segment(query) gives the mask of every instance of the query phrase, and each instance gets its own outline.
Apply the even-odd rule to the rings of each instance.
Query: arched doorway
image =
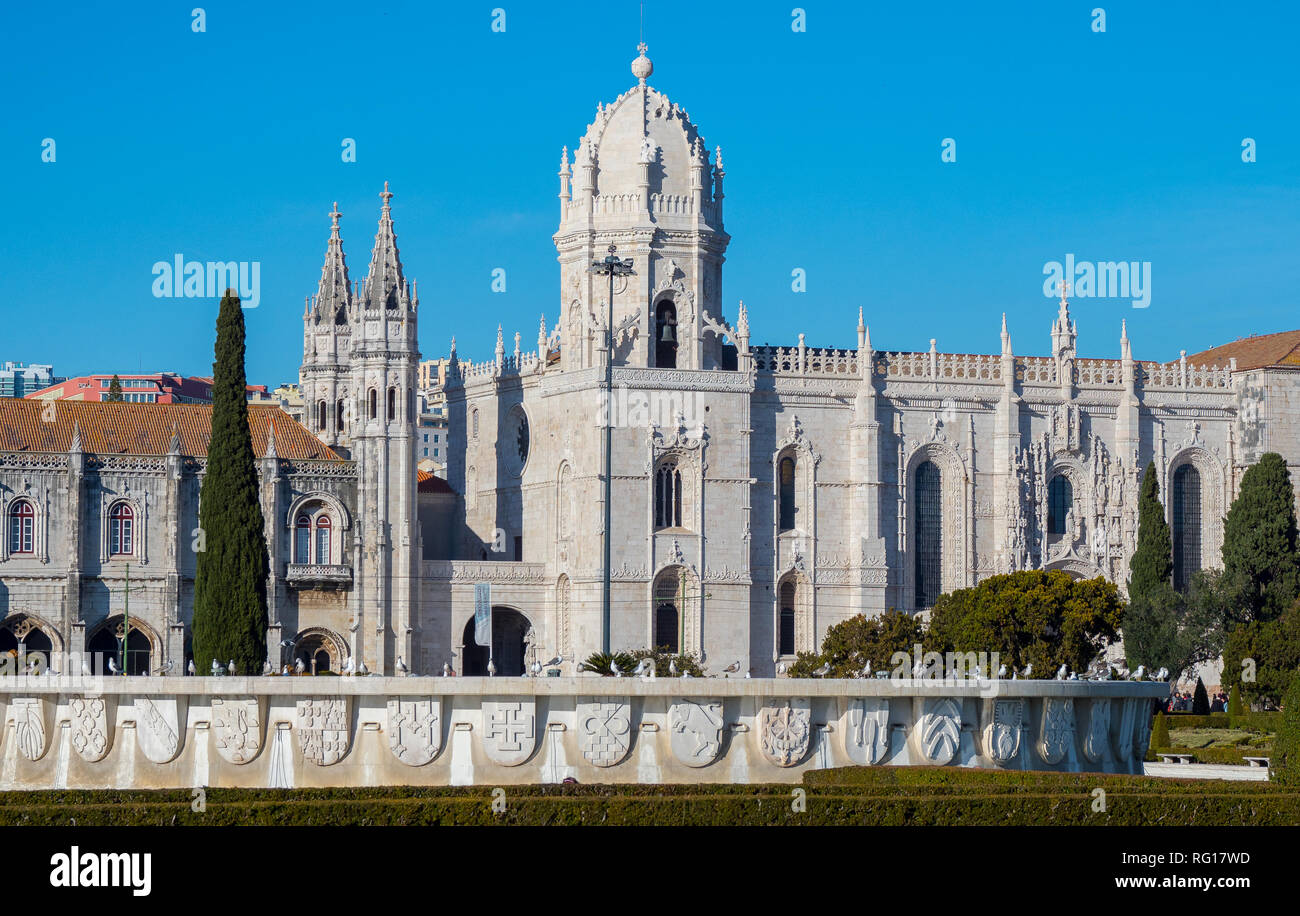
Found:
[[[525,660],[526,654],[525,637],[531,628],[528,618],[520,612],[512,608],[495,605],[492,609],[492,640],[491,657],[496,669],[496,676],[522,676],[525,672]],[[471,615],[463,630],[462,663],[462,674],[466,676],[486,676],[488,672],[489,651],[487,647],[480,646],[474,641],[475,621]]]
[[[4,621],[0,628],[0,652],[8,654],[12,657],[25,659],[22,663],[25,669],[33,663],[38,653],[46,667],[50,664],[54,650],[53,642],[50,636],[35,619],[23,614],[19,614]]]
[[[299,632],[295,639],[290,665],[296,665],[297,661],[302,660],[306,672],[314,674],[339,673],[343,667],[345,654],[342,641],[332,633],[323,629],[312,628]]]
[[[120,615],[107,620],[91,637],[87,643],[88,661],[93,672],[109,673],[109,657],[113,659],[120,671],[123,667],[122,642],[124,618]],[[132,622],[127,640],[125,659],[125,673],[129,675],[148,675],[150,671],[152,648],[150,637],[136,624]]]

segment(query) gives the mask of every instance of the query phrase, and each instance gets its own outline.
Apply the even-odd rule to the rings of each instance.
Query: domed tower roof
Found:
[[[693,164],[704,174],[705,199],[709,199],[708,153],[698,129],[690,120],[688,113],[646,82],[654,70],[643,42],[631,68],[639,83],[618,96],[611,104],[598,106],[596,119],[587,127],[577,154],[579,165],[587,155],[595,164],[595,193],[600,196],[638,193],[641,188],[641,164],[649,163],[649,190],[651,194],[690,195],[693,189],[691,170]]]

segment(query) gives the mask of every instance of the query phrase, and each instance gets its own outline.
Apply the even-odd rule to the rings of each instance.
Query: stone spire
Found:
[[[267,442],[265,453],[263,457],[267,459],[273,459],[278,457],[275,436],[275,422],[273,416],[269,422]]]
[[[367,278],[363,286],[362,303],[365,310],[392,309],[410,305],[410,294],[404,277],[391,214],[391,199],[393,195],[386,180],[380,196],[383,203]]]
[[[547,354],[547,329],[545,316],[542,312],[539,325],[538,346],[538,354],[541,361],[544,365]]]
[[[1068,305],[1068,295],[1070,287],[1068,282],[1063,281],[1058,285],[1060,296],[1058,316],[1052,327],[1053,356],[1059,360],[1066,358],[1072,358],[1075,354],[1077,335],[1077,326],[1071,321]]]
[[[318,322],[324,321],[342,325],[347,322],[347,312],[352,303],[352,286],[341,241],[339,219],[341,214],[335,201],[331,213],[331,230],[317,294],[313,304],[314,319]]]
[[[79,421],[74,419],[74,426],[72,438],[69,450],[72,453],[81,453],[83,450],[82,440],[79,427]]]
[[[1001,352],[1004,356],[1012,354],[1011,341],[1007,325],[1005,312],[1003,312],[1001,322]]]

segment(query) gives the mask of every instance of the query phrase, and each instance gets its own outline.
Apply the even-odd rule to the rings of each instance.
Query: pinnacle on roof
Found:
[[[402,305],[409,307],[410,295],[403,273],[391,215],[391,199],[393,195],[385,180],[384,189],[380,194],[383,204],[368,273],[363,289],[363,308],[368,309],[395,309]]]
[[[345,324],[347,310],[351,303],[351,285],[341,240],[339,219],[341,214],[335,201],[331,213],[331,233],[328,243],[315,305],[316,320],[332,321],[337,324]]]

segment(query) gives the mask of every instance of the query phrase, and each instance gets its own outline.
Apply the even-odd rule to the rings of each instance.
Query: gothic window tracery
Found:
[[[109,514],[109,557],[128,556],[134,554],[135,532],[135,514],[133,508],[127,503],[123,501],[118,501],[111,506]]]
[[[791,530],[795,528],[796,463],[794,458],[788,456],[782,458],[779,464],[779,530],[783,532]]]
[[[8,510],[9,520],[9,551],[11,555],[29,555],[35,552],[35,512],[33,504],[28,499],[19,499],[12,503]]]
[[[1067,534],[1066,525],[1066,520],[1073,507],[1073,488],[1068,478],[1063,473],[1053,477],[1049,485],[1048,526],[1048,532],[1050,536],[1062,536]]]
[[[943,577],[942,571],[943,519],[941,476],[938,466],[934,462],[927,460],[920,463],[914,472],[915,524],[915,598],[917,608],[931,608],[941,592]]]
[[[1174,588],[1184,592],[1189,586],[1192,576],[1201,567],[1201,476],[1196,467],[1190,463],[1179,466],[1173,475],[1172,494],[1172,530],[1174,570]]]
[[[682,509],[682,488],[683,484],[681,471],[675,458],[667,458],[660,463],[655,474],[654,507],[656,529],[682,527],[683,514]]]

